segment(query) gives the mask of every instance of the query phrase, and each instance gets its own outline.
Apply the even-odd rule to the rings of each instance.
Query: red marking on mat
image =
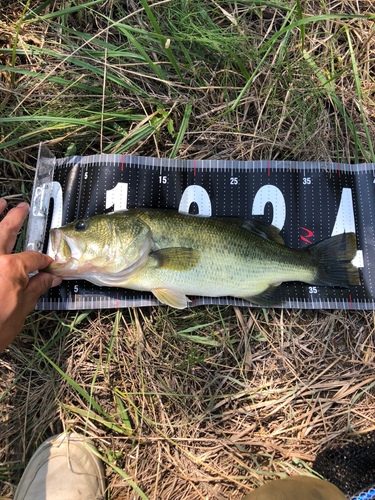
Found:
[[[310,244],[312,244],[313,243],[306,238],[311,238],[309,237],[313,236],[313,232],[306,228],[302,227],[299,228],[302,229],[307,232],[307,233],[306,237],[305,237],[301,235],[300,234],[300,238],[304,241]]]
[[[351,309],[353,309],[352,305],[352,301],[351,294],[349,294],[350,308]]]
[[[340,165],[338,162],[338,175],[340,178]]]
[[[196,176],[196,160],[194,160],[194,176]]]
[[[268,176],[270,176],[270,161],[268,161]]]
[[[197,301],[195,296],[194,299],[194,305],[197,306]]]
[[[125,155],[122,155],[121,162],[121,171],[123,171],[124,156]]]
[[[118,308],[118,291],[117,293],[116,304],[116,308]]]

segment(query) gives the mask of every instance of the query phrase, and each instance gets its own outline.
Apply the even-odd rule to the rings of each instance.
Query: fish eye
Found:
[[[87,229],[88,225],[86,222],[82,221],[78,221],[75,226],[75,229],[78,231],[83,231]]]

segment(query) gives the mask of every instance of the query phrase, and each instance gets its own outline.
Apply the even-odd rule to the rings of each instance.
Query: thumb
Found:
[[[61,278],[43,272],[31,277],[27,286],[24,290],[24,296],[26,304],[30,311],[34,309],[37,301],[41,295],[45,293],[49,289],[53,287],[57,286],[62,282]]]

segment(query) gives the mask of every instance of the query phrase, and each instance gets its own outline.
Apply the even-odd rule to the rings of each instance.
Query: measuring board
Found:
[[[278,226],[286,245],[293,248],[302,248],[337,234],[348,232],[356,232],[358,252],[353,262],[359,269],[362,284],[345,289],[294,283],[281,284],[284,301],[280,307],[311,309],[375,309],[375,164],[349,165],[317,162],[196,160],[176,160],[120,155],[101,155],[56,159],[45,145],[41,144],[31,205],[26,248],[51,254],[48,241],[50,228],[60,226],[81,218],[137,207],[168,208],[195,215],[219,217],[243,217]],[[149,292],[141,292],[120,288],[100,287],[83,280],[69,280],[44,294],[36,305],[38,310],[66,310],[128,307],[158,305],[157,299]],[[190,297],[192,305],[212,304],[249,306],[249,302],[231,297]]]

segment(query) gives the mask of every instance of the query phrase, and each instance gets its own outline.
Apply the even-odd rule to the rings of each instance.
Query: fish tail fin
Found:
[[[336,286],[347,287],[360,284],[359,274],[358,270],[351,262],[355,256],[357,250],[355,233],[343,233],[321,241],[307,248],[306,251],[308,251],[317,270],[316,277],[312,284],[327,286]]]

